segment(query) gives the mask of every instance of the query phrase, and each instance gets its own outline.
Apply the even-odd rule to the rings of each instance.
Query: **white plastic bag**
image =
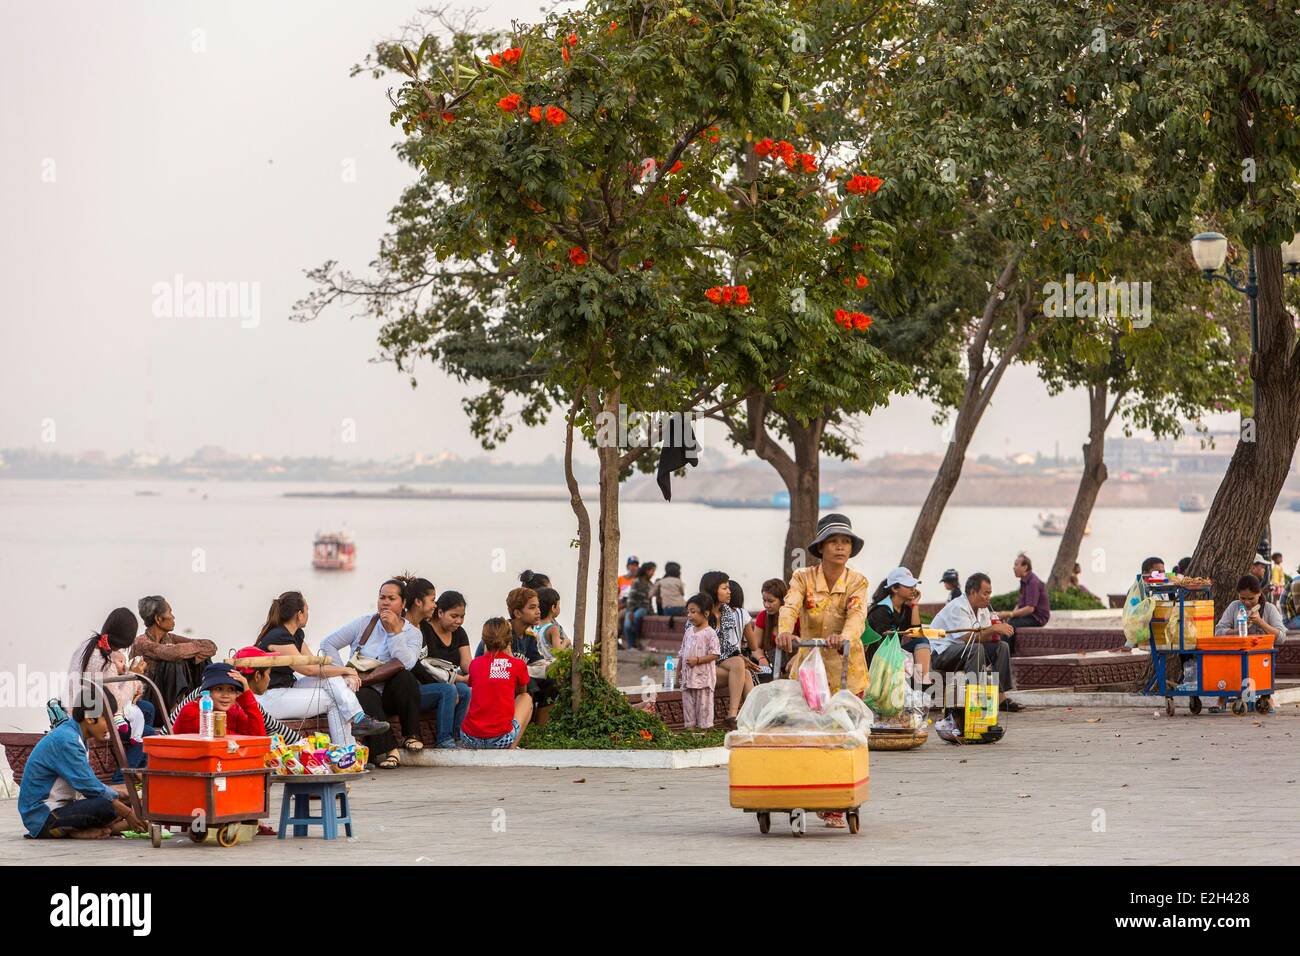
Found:
[[[800,665],[798,672],[798,677],[805,701],[810,709],[816,712],[822,712],[829,703],[831,695],[825,667],[818,649],[814,648]]]

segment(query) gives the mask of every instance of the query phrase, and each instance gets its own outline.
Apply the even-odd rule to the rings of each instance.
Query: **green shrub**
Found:
[[[1053,590],[1048,593],[1052,610],[1088,610],[1105,609],[1105,605],[1094,595],[1076,588],[1071,588],[1064,590]],[[1013,610],[1018,599],[1019,589],[1002,594],[994,595],[990,602],[991,609],[998,611],[1008,611]]]
[[[564,650],[556,652],[556,659],[546,674],[560,685],[560,689],[548,722],[545,726],[529,725],[520,746],[527,749],[691,749],[721,745],[726,732],[722,730],[676,732],[668,729],[657,715],[633,708],[626,697],[600,674],[598,659],[593,655],[584,655],[581,660],[581,704],[576,714],[572,709],[571,674],[571,651]]]

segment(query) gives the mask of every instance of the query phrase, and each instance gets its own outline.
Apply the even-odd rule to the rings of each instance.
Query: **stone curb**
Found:
[[[1164,700],[1161,695],[1144,695],[1119,692],[1079,692],[1046,688],[1007,692],[1008,698],[1020,704],[1030,706],[1163,708]],[[1274,705],[1300,703],[1300,686],[1277,689],[1272,696]],[[1176,704],[1186,705],[1186,699],[1175,698]]]
[[[565,768],[686,769],[725,766],[728,762],[728,751],[721,747],[679,751],[599,750],[439,750],[428,748],[416,754],[403,751],[400,758],[403,766],[434,767],[495,767]]]

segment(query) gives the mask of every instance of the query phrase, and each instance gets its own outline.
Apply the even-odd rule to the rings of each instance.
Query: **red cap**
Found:
[[[249,646],[240,649],[233,654],[235,660],[243,658],[270,656],[269,652],[255,646]],[[247,667],[237,668],[240,672],[246,675],[251,674],[255,668]]]

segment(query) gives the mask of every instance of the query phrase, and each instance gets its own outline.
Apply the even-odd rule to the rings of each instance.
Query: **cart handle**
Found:
[[[843,667],[839,685],[841,689],[847,688],[847,678],[849,663],[849,652],[850,638],[844,638],[841,642],[841,653],[843,657]],[[823,639],[812,639],[802,640],[797,638],[790,643],[793,650],[805,648],[825,648],[830,646],[829,642]],[[782,671],[782,648],[778,645],[775,651],[773,666],[773,679],[779,679]]]
[[[110,749],[127,785],[125,789],[127,802],[138,818],[144,819],[144,809],[134,786],[130,784],[132,777],[132,768],[129,769],[124,747],[117,732],[114,727],[109,734]],[[87,681],[101,686],[101,691],[103,684],[133,681],[143,681],[152,692],[158,716],[165,724],[168,716],[163,696],[154,682],[144,674],[132,673],[120,675],[97,676],[89,678],[81,677],[83,683]]]

